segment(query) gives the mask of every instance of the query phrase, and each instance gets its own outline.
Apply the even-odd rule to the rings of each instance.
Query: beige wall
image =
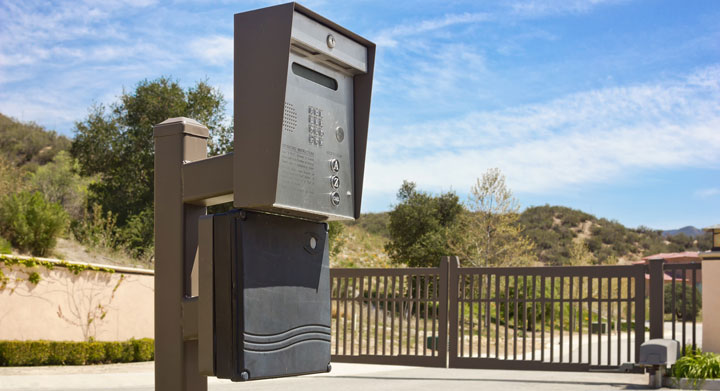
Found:
[[[80,341],[92,338],[101,341],[121,341],[133,338],[153,338],[154,319],[153,314],[154,280],[151,270],[121,268],[114,273],[89,271],[83,271],[76,275],[65,267],[56,266],[51,270],[43,266],[29,268],[18,265],[10,266],[0,262],[0,268],[5,276],[5,288],[0,282],[0,340],[33,340]],[[40,276],[40,281],[35,285],[27,279],[34,272]]]
[[[720,260],[703,260],[702,267],[706,282],[703,284],[702,299],[703,332],[702,341],[702,347],[703,351],[712,352],[720,354],[720,283],[715,283],[720,281]]]

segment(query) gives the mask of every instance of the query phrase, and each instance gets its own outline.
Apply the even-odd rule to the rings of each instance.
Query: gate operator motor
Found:
[[[199,224],[199,273],[198,364],[200,373],[239,381],[328,371],[330,359],[330,283],[328,261],[327,221],[359,218],[375,48],[374,44],[295,3],[290,3],[235,15],[234,134],[233,181],[234,206],[242,210],[202,217]]]
[[[359,217],[363,178],[375,49],[374,44],[295,3],[281,5],[235,15],[234,58],[234,207],[260,210],[318,220],[345,220]]]

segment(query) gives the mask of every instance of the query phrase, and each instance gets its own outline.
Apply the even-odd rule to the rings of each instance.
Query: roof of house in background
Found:
[[[664,259],[669,262],[683,262],[700,261],[700,256],[699,258],[698,252],[692,251],[688,252],[666,253],[661,253],[643,257],[643,261],[647,261],[651,259]]]

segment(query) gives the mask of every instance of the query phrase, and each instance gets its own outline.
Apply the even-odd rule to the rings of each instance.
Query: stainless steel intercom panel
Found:
[[[366,71],[367,49],[341,34],[297,12],[293,19],[291,48],[288,66],[285,103],[276,200],[274,207],[304,211],[322,211],[330,217],[352,218],[354,209],[354,174],[352,168],[354,164],[353,76]]]
[[[375,46],[370,42],[294,3],[236,15],[235,80],[235,178],[234,205],[240,208],[253,209],[317,220],[353,219],[359,216]]]

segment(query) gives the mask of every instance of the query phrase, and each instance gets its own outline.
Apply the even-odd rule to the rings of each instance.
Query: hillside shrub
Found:
[[[81,342],[64,341],[60,342],[52,341],[0,341],[0,366],[29,366],[52,365],[76,365],[149,361],[154,360],[154,339],[133,339],[122,342],[99,342],[95,341]]]
[[[117,224],[117,216],[109,212],[105,213],[99,204],[93,204],[90,210],[85,210],[83,218],[73,221],[70,227],[72,233],[76,240],[84,244],[93,248],[116,249],[119,243]]]
[[[0,237],[0,254],[11,254],[12,252],[12,248],[10,242],[8,241],[4,238]]]
[[[67,214],[60,204],[47,202],[41,193],[22,192],[4,197],[0,203],[0,232],[16,247],[22,251],[27,251],[36,256],[45,256],[55,245],[56,239],[65,229],[68,219]]]

